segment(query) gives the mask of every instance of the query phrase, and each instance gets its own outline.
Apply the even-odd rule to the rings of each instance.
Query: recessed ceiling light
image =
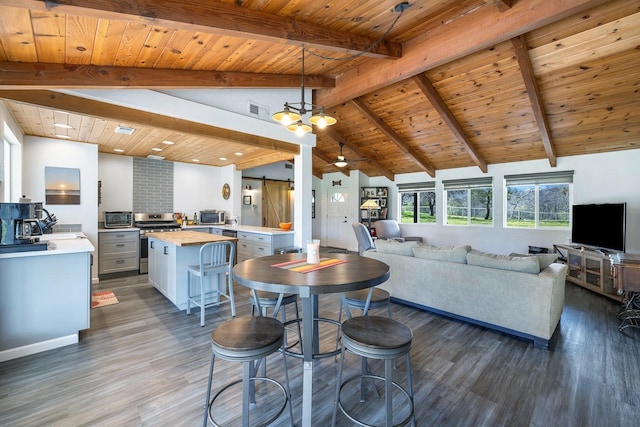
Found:
[[[176,143],[174,142],[169,140],[165,140],[161,142],[164,144],[169,145],[173,145]]]
[[[237,152],[233,154],[237,155],[235,156],[242,156],[245,154],[241,152]]]
[[[114,148],[113,151],[116,152],[121,153],[125,151],[124,149],[118,148]]]
[[[219,160],[223,161],[227,161],[228,159],[224,157],[219,157]]]
[[[160,148],[155,147],[151,149],[154,151],[159,152],[163,150],[164,149]]]
[[[72,126],[68,124],[56,123],[55,122],[54,126],[60,128],[67,129],[71,129],[72,127]]]
[[[114,131],[116,133],[130,135],[134,133],[135,131],[135,129],[133,128],[121,126],[117,126]]]
[[[192,159],[193,162],[200,162],[200,160],[198,159]]]

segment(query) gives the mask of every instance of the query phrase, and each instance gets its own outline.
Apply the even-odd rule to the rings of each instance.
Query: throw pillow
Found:
[[[540,266],[538,258],[534,256],[514,257],[483,252],[475,250],[471,250],[467,255],[467,264],[472,265],[511,271],[535,274],[540,273]]]
[[[511,253],[510,256],[515,257],[524,257],[535,256],[538,258],[540,266],[540,272],[546,268],[551,264],[557,261],[557,254],[525,254]]]
[[[375,242],[376,248],[378,253],[384,253],[400,255],[409,256],[413,256],[413,247],[419,243],[414,241],[399,242],[395,240],[391,240],[377,239]]]
[[[418,244],[413,249],[414,257],[433,260],[466,264],[467,262],[467,253],[471,250],[471,246],[467,245],[452,247],[440,247],[422,244]]]

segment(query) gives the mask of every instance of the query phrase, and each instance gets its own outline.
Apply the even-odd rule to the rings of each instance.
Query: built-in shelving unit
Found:
[[[360,203],[361,207],[367,200],[371,199],[375,200],[380,207],[377,209],[360,209],[360,222],[366,225],[369,229],[372,236],[375,236],[375,232],[374,225],[377,220],[383,219],[387,219],[388,207],[388,187],[361,187]]]

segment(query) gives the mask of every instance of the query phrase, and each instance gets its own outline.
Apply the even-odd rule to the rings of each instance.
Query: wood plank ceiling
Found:
[[[434,177],[438,170],[473,166],[486,173],[491,164],[541,159],[556,167],[558,157],[640,148],[640,2],[625,0],[445,0],[413,0],[402,14],[393,11],[399,0],[331,0],[308,2],[283,0],[79,1],[0,0],[0,95],[25,134],[55,138],[57,133],[76,141],[98,144],[100,152],[112,153],[120,147],[126,155],[145,156],[159,152],[169,160],[222,166],[233,162],[241,169],[293,158],[298,148],[288,143],[87,100],[55,90],[73,88],[294,88],[299,87],[301,45],[313,53],[305,56],[305,85],[314,89],[314,103],[325,107],[339,122],[326,130],[314,129],[318,140],[313,152],[313,174],[358,169],[372,177],[424,171]],[[341,144],[349,165],[341,170],[333,165]],[[133,135],[113,133],[117,126],[136,127]],[[68,130],[54,127],[60,122],[70,125]],[[171,145],[162,144],[166,139],[179,143]]]

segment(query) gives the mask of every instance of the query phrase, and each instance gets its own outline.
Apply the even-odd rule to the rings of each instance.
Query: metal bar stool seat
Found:
[[[288,404],[291,423],[293,427],[293,417],[287,365],[284,350],[284,325],[277,319],[271,317],[255,316],[247,316],[230,320],[215,328],[211,334],[211,344],[212,352],[209,371],[203,426],[210,422],[217,427],[222,427],[214,418],[213,409],[215,400],[231,387],[242,382],[242,427],[249,427],[249,417],[250,403],[255,404],[255,381],[264,381],[274,384],[283,394],[284,399],[281,407],[268,420],[261,422],[259,426],[266,426],[272,424],[284,411]],[[216,357],[224,360],[243,363],[243,378],[224,385],[211,399],[211,388],[213,379],[214,365]],[[284,386],[279,382],[271,378],[256,376],[255,362],[281,350],[282,354],[286,384]],[[265,402],[264,412],[273,407],[273,401]]]
[[[251,289],[250,294],[250,302],[252,305],[252,315],[255,315],[255,308],[263,316],[267,316],[269,307],[273,309],[272,317],[277,317],[279,310],[281,313],[281,320],[285,327],[285,345],[288,350],[301,342],[301,329],[300,325],[301,319],[299,315],[298,298],[298,294],[282,294],[266,291],[259,291]],[[297,335],[297,341],[289,345],[286,334],[288,325],[296,323]],[[295,312],[295,319],[287,321],[286,312],[286,306],[293,305]],[[256,293],[259,296],[257,301],[255,297]]]
[[[206,243],[199,249],[199,264],[187,266],[187,315],[191,315],[191,304],[200,307],[200,325],[204,327],[205,321],[205,309],[214,306],[218,306],[223,303],[229,302],[231,307],[231,313],[234,318],[236,314],[232,278],[233,261],[235,256],[235,245],[228,241]],[[205,277],[212,277],[218,274],[218,285],[216,289],[206,289]],[[198,292],[194,292],[192,281],[192,277],[199,277],[199,287]],[[221,297],[227,298],[222,302]]]
[[[388,317],[391,318],[391,306],[390,295],[388,291],[375,287],[374,286],[371,296],[368,307],[366,307],[366,304],[370,289],[363,289],[344,293],[344,301],[346,301],[347,318],[351,318],[349,308],[353,308],[361,310],[364,314],[366,308],[368,313],[368,309],[380,309],[387,308]],[[342,313],[344,305],[343,298],[340,298],[340,304],[338,322],[342,323]],[[340,329],[338,329],[336,336],[336,349],[338,348],[340,333]]]
[[[336,384],[335,402],[332,420],[332,426],[336,426],[337,408],[353,422],[362,426],[374,426],[358,419],[351,414],[354,408],[346,409],[341,400],[341,394],[345,386],[352,381],[361,379],[360,403],[365,401],[364,378],[384,381],[384,389],[385,421],[383,425],[387,427],[404,426],[410,421],[415,426],[413,392],[410,362],[410,352],[413,336],[411,329],[396,320],[380,316],[359,316],[346,320],[342,325],[342,344],[341,357]],[[342,381],[342,376],[345,354],[346,350],[363,358],[362,369],[360,373]],[[409,405],[407,417],[394,425],[392,394],[395,386],[408,401]],[[405,357],[407,384],[406,389],[392,379],[392,370],[393,360],[404,355]],[[371,374],[366,370],[364,360],[375,359],[384,361],[384,377]]]

